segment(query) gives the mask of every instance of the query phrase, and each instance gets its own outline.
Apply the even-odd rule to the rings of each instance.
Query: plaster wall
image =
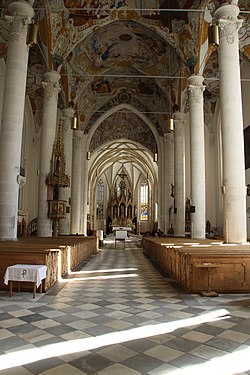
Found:
[[[190,169],[190,130],[189,115],[189,111],[186,115],[185,128],[185,190],[186,198],[190,199],[191,197],[191,188]]]
[[[249,126],[250,124],[250,104],[249,106],[250,100],[250,65],[246,63],[243,62],[241,68],[241,78],[242,96],[243,118],[243,127],[245,128]],[[247,217],[247,236],[249,240],[250,238],[250,196],[246,196],[247,201],[246,203],[247,211],[246,213]],[[250,169],[249,167],[246,171],[246,185],[250,184]]]
[[[241,67],[241,78],[242,96],[243,116],[243,124],[244,128],[245,128],[250,125],[250,104],[249,106],[250,100],[250,65],[246,63],[243,63]]]
[[[27,224],[32,220],[37,217],[37,210],[39,178],[39,172],[40,146],[40,142],[39,135],[35,133],[35,127],[33,114],[29,99],[30,98],[26,97],[25,106],[24,119],[23,138],[22,142],[23,146],[22,149],[21,166],[25,168],[26,172],[26,182],[23,187],[20,188],[19,201],[19,208],[26,212],[27,212]]]
[[[216,199],[216,195],[221,194],[218,188],[219,184],[218,179],[218,169],[215,150],[216,144],[214,131],[210,130],[214,127],[210,123],[210,129],[205,125],[205,170],[206,192],[206,218],[211,224],[211,228],[218,226],[217,214],[216,212],[217,208]],[[215,121],[214,120],[211,116],[211,121]],[[221,226],[221,224],[218,225]]]
[[[0,61],[0,132],[1,130],[1,125],[2,113],[3,97],[4,93],[5,77],[5,73],[6,67],[5,62],[3,58],[1,58]]]

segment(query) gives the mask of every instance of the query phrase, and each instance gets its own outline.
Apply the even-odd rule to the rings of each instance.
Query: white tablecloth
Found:
[[[31,265],[21,264],[17,264],[12,266],[7,267],[4,277],[4,282],[7,286],[9,281],[21,281],[36,282],[36,286],[38,287],[46,276],[47,266],[45,265]]]

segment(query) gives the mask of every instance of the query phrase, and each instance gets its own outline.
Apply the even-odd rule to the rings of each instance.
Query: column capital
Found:
[[[185,120],[185,113],[181,112],[175,112],[173,115],[173,119],[175,123],[182,123],[184,126]]]
[[[214,16],[217,21],[219,28],[220,38],[225,38],[228,44],[233,44],[236,38],[238,39],[238,30],[241,28],[243,20],[238,19],[237,16],[239,15],[239,11],[240,11],[238,6],[233,4],[225,4],[220,7],[214,12]]]
[[[192,75],[188,78],[188,84],[191,85],[199,87],[198,86],[204,87],[203,83],[204,81],[204,77],[200,75],[194,75],[196,74]]]
[[[42,85],[44,89],[44,94],[47,99],[49,100],[54,96],[59,94],[57,93],[61,90],[59,81],[61,77],[60,74],[55,71],[49,71],[44,74],[44,80],[42,83]]]
[[[70,127],[69,121],[70,123],[70,118],[68,117],[61,117],[60,120],[62,125],[63,131],[64,133],[68,133],[66,132],[71,131],[72,133],[71,125]]]
[[[203,100],[203,96],[202,94],[205,89],[205,85],[203,85],[204,77],[199,75],[191,75],[188,79],[188,90],[190,102],[192,100],[197,103],[200,104],[201,104]]]
[[[173,139],[173,131],[168,131],[170,132],[164,133],[163,137],[164,135],[164,143],[168,143],[166,142],[174,140]]]
[[[75,110],[72,108],[66,108],[64,109],[63,110],[63,115],[64,117],[73,118],[74,114],[75,114]]]
[[[182,112],[176,112],[173,114],[174,126],[174,132],[175,138],[176,140],[176,136],[183,137],[184,135],[185,116],[186,115]]]
[[[60,81],[61,77],[59,73],[55,71],[51,70],[53,71],[49,71],[45,73],[44,74],[44,82],[58,83]]]
[[[221,6],[214,11],[214,16],[216,20],[223,19],[221,18],[225,19],[236,20],[239,14],[240,10],[238,6],[234,4],[225,4]]]
[[[23,2],[18,1],[14,2],[9,5],[9,9],[10,15],[6,15],[6,19],[7,21],[10,25],[9,36],[9,40],[14,41],[19,41],[21,36],[24,35],[24,37],[26,37],[27,29],[29,22],[30,24],[33,17],[34,17],[35,13],[31,5],[25,1]]]
[[[10,4],[8,8],[12,16],[27,17],[25,18],[31,19],[33,18],[35,14],[34,9],[33,9],[31,4],[26,1],[15,1]]]

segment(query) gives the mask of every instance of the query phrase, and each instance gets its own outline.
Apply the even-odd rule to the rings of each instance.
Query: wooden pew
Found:
[[[62,277],[69,273],[69,271],[74,269],[85,260],[96,253],[98,248],[96,237],[66,236],[61,236],[59,237],[23,237],[17,241],[6,241],[0,242],[0,290],[6,290],[9,288],[3,283],[3,278],[7,267],[16,264],[30,264],[47,265],[47,273],[45,281],[43,284],[43,292],[45,292]],[[22,290],[31,290],[30,284],[23,283]]]
[[[165,239],[162,241],[147,237],[143,241],[142,245],[145,253],[149,256],[166,272],[172,277],[187,291],[191,293],[203,293],[203,295],[217,295],[213,292],[230,293],[242,293],[250,291],[250,245],[237,245],[231,246],[206,240],[194,244],[190,241],[186,241],[186,239]]]

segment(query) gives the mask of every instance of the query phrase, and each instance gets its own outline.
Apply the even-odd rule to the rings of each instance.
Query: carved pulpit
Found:
[[[58,235],[58,231],[59,221],[60,220],[66,217],[66,201],[60,199],[60,193],[61,189],[70,186],[70,177],[65,174],[65,161],[63,141],[62,132],[62,124],[60,121],[57,126],[57,131],[52,153],[50,172],[47,177],[46,182],[48,186],[48,215],[53,223],[53,235],[56,236]]]

